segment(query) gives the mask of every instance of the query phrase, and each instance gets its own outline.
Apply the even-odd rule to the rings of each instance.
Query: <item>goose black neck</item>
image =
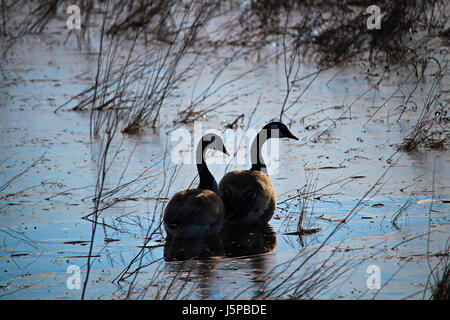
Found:
[[[211,173],[207,167],[206,163],[201,163],[203,164],[197,164],[198,174],[199,172],[200,182],[198,188],[201,189],[206,189],[211,190],[217,193],[218,192],[217,183],[214,177]]]
[[[262,129],[257,135],[254,140],[251,146],[250,153],[252,166],[249,170],[256,171],[260,171],[266,174],[267,174],[267,169],[266,164],[263,159],[261,153],[262,147],[265,142],[269,139],[271,138],[271,134],[270,130]]]
[[[198,189],[205,189],[213,191],[218,194],[219,192],[217,183],[214,177],[211,173],[208,168],[205,160],[204,155],[206,149],[206,145],[202,142],[199,146],[197,152],[197,156],[196,158],[197,168],[200,180],[198,187]]]

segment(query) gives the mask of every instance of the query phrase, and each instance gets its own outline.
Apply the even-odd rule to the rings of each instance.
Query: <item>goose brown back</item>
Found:
[[[235,170],[226,174],[219,183],[219,188],[225,207],[225,216],[228,223],[242,224],[252,225],[250,224],[264,223],[268,222],[272,217],[276,208],[277,198],[275,190],[268,176],[259,171],[245,170]]]

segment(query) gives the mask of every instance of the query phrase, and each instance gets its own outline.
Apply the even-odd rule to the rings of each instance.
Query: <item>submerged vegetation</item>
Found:
[[[407,135],[398,139],[397,149],[378,175],[379,179],[355,198],[356,205],[341,218],[331,219],[316,215],[315,202],[337,194],[344,185],[366,177],[355,174],[321,185],[318,176],[309,175],[293,194],[280,195],[276,217],[281,225],[277,233],[297,237],[302,249],[291,259],[257,275],[253,285],[229,293],[232,298],[318,298],[323,292],[338,289],[350,272],[364,261],[340,261],[339,253],[351,251],[338,244],[333,250],[324,250],[333,234],[342,228],[378,193],[388,171],[393,168],[399,155],[424,150],[448,150],[450,145],[448,67],[448,47],[450,36],[448,21],[448,2],[435,0],[376,1],[381,10],[381,29],[369,29],[367,8],[373,1],[357,0],[336,1],[288,0],[271,0],[239,2],[212,0],[182,1],[168,0],[134,0],[118,1],[82,0],[79,4],[83,26],[80,30],[68,30],[62,39],[65,44],[75,41],[81,53],[95,55],[95,78],[82,90],[53,111],[90,112],[90,135],[96,167],[96,179],[92,197],[93,209],[83,218],[93,223],[82,297],[89,291],[89,277],[96,248],[94,244],[98,227],[110,240],[122,234],[132,237],[131,225],[143,230],[144,238],[136,254],[114,277],[118,298],[190,298],[204,287],[202,275],[212,273],[214,244],[200,243],[185,260],[165,264],[163,257],[155,257],[152,250],[165,246],[161,216],[181,167],[170,163],[168,146],[140,173],[128,173],[128,163],[133,155],[129,153],[126,167],[120,167],[118,159],[125,140],[135,138],[151,129],[175,128],[210,116],[232,102],[253,94],[259,97],[255,107],[243,109],[233,121],[223,123],[223,129],[249,128],[260,104],[261,92],[250,91],[240,82],[270,63],[281,63],[283,83],[281,104],[273,106],[271,118],[300,126],[311,135],[305,138],[306,143],[316,144],[331,139],[339,121],[352,118],[352,111],[357,101],[373,94],[366,126],[384,109],[389,109],[386,120],[404,124]],[[2,56],[8,60],[8,53],[28,35],[44,34],[53,24],[64,25],[66,18],[66,8],[72,1],[16,1],[2,0],[1,5]],[[368,89],[351,102],[327,108],[318,107],[313,114],[300,117],[302,99],[321,73],[337,67],[344,71],[352,65],[367,79]],[[434,281],[424,289],[428,297],[436,299],[448,298],[448,245],[440,268],[432,269],[430,276]],[[106,214],[122,202],[151,197],[152,204],[145,216],[135,217],[128,213],[112,218]],[[262,253],[273,252],[277,237],[270,231],[255,234],[254,243],[263,243],[266,251],[255,254],[252,263],[259,264]],[[399,230],[399,221],[422,192],[417,187],[393,215],[392,225]],[[305,123],[305,119],[329,110],[343,110],[338,118],[325,117],[317,123]],[[237,61],[249,60],[248,68],[238,68],[233,79],[222,79],[223,74]],[[334,227],[325,238],[313,238],[324,229],[315,225],[316,220],[327,221]],[[388,98],[380,93],[384,85],[396,87]],[[181,96],[181,88],[189,81],[191,96]],[[0,185],[0,193],[15,181],[15,177]],[[331,170],[345,167],[337,164],[316,169]],[[426,98],[421,102],[416,93],[427,89]],[[313,64],[317,71],[305,73],[306,64]],[[394,106],[389,102],[396,95],[403,102]],[[234,257],[231,244],[225,257]],[[305,237],[317,239],[312,247]],[[111,177],[110,171],[120,171],[119,176]],[[324,130],[318,130],[326,121],[330,123]],[[374,257],[378,252],[369,252],[366,257]],[[395,75],[401,80],[392,86]],[[254,252],[247,247],[241,253]],[[377,95],[383,96],[375,106]],[[28,168],[17,176],[27,173]]]

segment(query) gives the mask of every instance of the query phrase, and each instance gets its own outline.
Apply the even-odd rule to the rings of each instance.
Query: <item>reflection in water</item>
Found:
[[[256,255],[271,252],[276,248],[277,242],[276,234],[268,224],[247,227],[225,226],[220,234],[210,238],[190,239],[167,237],[164,249],[164,257],[166,261],[203,260],[213,257],[223,256],[224,257],[239,257]]]
[[[224,255],[228,257],[238,257],[262,254],[271,252],[275,250],[277,243],[277,238],[275,233],[270,225],[266,224],[262,225],[259,225],[247,227],[229,226],[225,226],[221,234],[221,238],[224,249]]]
[[[264,296],[264,291],[267,272],[266,268],[267,260],[267,256],[261,255],[274,251],[277,245],[277,237],[271,226],[267,224],[248,227],[232,227],[226,226],[222,232],[222,240],[224,247],[224,255],[230,257],[242,257],[247,256],[249,260],[249,268],[252,275],[251,277],[255,290],[253,298],[259,298]]]
[[[214,271],[216,264],[215,260],[210,258],[217,256],[223,256],[223,249],[220,237],[216,236],[207,238],[191,239],[168,237],[164,248],[164,257],[165,261],[181,261],[182,263],[169,264],[168,266],[171,271],[174,278],[170,281],[174,287],[180,286],[178,290],[185,291],[183,295],[189,295],[189,288],[185,285],[191,280],[195,280],[191,283],[193,286],[197,279],[197,286],[201,299],[209,299],[213,295],[212,288],[212,280],[214,277]]]
[[[249,227],[230,227],[226,226],[219,235],[211,238],[193,239],[186,239],[167,237],[164,249],[164,258],[167,262],[174,261],[181,261],[181,263],[169,264],[173,276],[172,285],[180,288],[187,293],[188,289],[184,281],[199,280],[195,285],[202,300],[210,298],[216,294],[215,290],[221,290],[220,287],[214,289],[214,283],[213,279],[220,270],[215,270],[221,260],[211,258],[231,258],[246,257],[239,264],[243,274],[248,274],[253,284],[254,292],[253,297],[257,298],[264,295],[264,290],[267,273],[267,257],[262,254],[274,251],[277,245],[277,237],[271,226],[267,224]],[[182,281],[179,284],[177,280]]]
[[[164,247],[164,259],[167,261],[201,260],[223,255],[223,248],[220,236],[215,236],[213,237],[194,239],[167,237],[165,246]]]
[[[186,283],[178,283],[177,280],[184,281],[198,280],[196,287],[197,287],[201,299],[207,299],[215,295],[215,290],[220,290],[220,287],[215,289],[214,280],[213,280],[219,270],[215,270],[221,259],[211,259],[220,257],[225,258],[230,257],[236,258],[241,257],[245,258],[242,262],[248,261],[248,263],[239,264],[243,274],[248,274],[255,290],[254,295],[256,298],[264,295],[264,285],[267,273],[266,267],[267,259],[263,254],[275,251],[277,243],[277,237],[271,226],[267,224],[249,227],[225,227],[220,235],[211,238],[193,239],[186,239],[167,237],[164,249],[164,257],[167,262],[176,261],[181,261],[182,263],[169,264],[169,269],[171,269],[174,277],[172,284],[187,291]]]

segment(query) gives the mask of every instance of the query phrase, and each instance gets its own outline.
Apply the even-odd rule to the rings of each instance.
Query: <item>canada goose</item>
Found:
[[[177,192],[168,203],[164,212],[163,223],[168,236],[187,238],[198,238],[212,235],[220,231],[223,226],[225,210],[224,205],[219,195],[219,191],[217,183],[209,170],[205,161],[205,154],[208,149],[216,150],[224,153],[228,155],[222,140],[217,134],[208,134],[203,136],[197,147],[196,154],[196,160],[200,181],[197,189],[187,189]]]
[[[249,225],[268,222],[273,215],[276,207],[277,199],[275,190],[267,174],[267,169],[264,161],[261,156],[261,150],[264,143],[271,138],[288,138],[298,140],[283,123],[277,122],[271,122],[263,127],[252,143],[250,151],[252,163],[250,170],[235,170],[227,173],[222,179],[219,184],[220,193],[226,209],[226,223],[232,224]]]

